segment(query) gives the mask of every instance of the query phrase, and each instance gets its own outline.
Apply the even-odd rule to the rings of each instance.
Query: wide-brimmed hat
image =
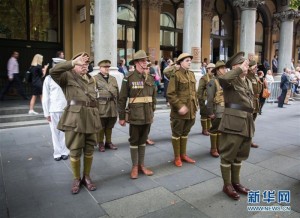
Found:
[[[101,67],[111,67],[111,61],[106,59],[107,60],[103,60],[98,63],[98,66]]]
[[[86,52],[81,52],[77,54],[72,57],[72,60],[76,59],[77,57],[82,55],[83,53],[85,57],[86,56],[90,57],[88,53]]]
[[[209,63],[206,67],[206,69],[213,68],[215,68],[215,64],[213,63]]]
[[[244,62],[246,60],[244,56],[245,54],[245,52],[241,52],[243,51],[239,52],[235,54],[227,61],[226,66],[226,67],[230,68],[235,65],[240,64]]]
[[[193,59],[193,56],[188,53],[184,53],[180,54],[176,61],[177,65],[178,64],[183,60],[188,57],[191,57],[189,58]]]
[[[251,60],[249,63],[249,67],[251,67],[258,64],[257,63],[255,60]]]
[[[217,61],[217,62],[214,69],[212,70],[215,71],[221,67],[225,67],[224,66],[226,67],[226,64],[222,61]]]
[[[147,56],[146,52],[144,50],[140,50],[138,51],[133,55],[133,59],[129,62],[130,65],[134,65],[134,61],[146,58],[150,57],[148,56]]]

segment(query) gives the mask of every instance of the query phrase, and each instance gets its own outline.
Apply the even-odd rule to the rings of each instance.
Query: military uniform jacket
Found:
[[[128,107],[130,110],[129,120],[130,124],[139,125],[151,124],[153,122],[154,112],[156,104],[156,90],[154,85],[154,81],[153,76],[141,74],[136,70],[131,72],[123,79],[121,89],[119,96],[118,107],[119,116],[119,120],[125,120],[125,110],[127,101],[136,97],[136,100],[132,103],[128,103]],[[141,103],[136,103],[144,99],[145,102]],[[150,98],[152,102],[148,102]]]
[[[71,71],[73,67],[71,61],[66,62],[57,64],[55,67],[50,70],[50,74],[52,78],[62,89],[67,101],[76,100],[74,101],[91,102],[94,98],[96,101],[96,85],[94,79],[88,75],[88,81],[84,80],[81,76]],[[68,105],[65,109],[59,122],[57,128],[63,131],[72,131],[80,133],[85,133],[89,134],[98,132],[101,128],[101,125],[99,116],[99,112],[97,107],[88,107],[81,105]],[[90,97],[85,94],[80,85],[83,87]]]
[[[259,79],[259,77],[253,73],[248,71],[247,78],[251,81],[254,94],[253,100],[254,112],[254,113],[258,113],[260,108],[259,101],[259,96],[262,90],[263,86],[263,85]]]
[[[199,82],[198,90],[197,91],[197,95],[199,102],[200,106],[203,102],[204,105],[207,98],[207,91],[206,89],[208,82],[215,76],[211,75],[205,74],[207,75],[202,76]]]
[[[94,76],[97,86],[98,94],[97,98],[99,103],[98,107],[100,118],[109,117],[117,117],[117,102],[119,98],[119,91],[117,81],[115,77],[110,75],[109,74],[108,81],[105,80],[101,74],[101,73],[98,74]]]
[[[225,103],[225,109],[219,127],[219,131],[226,133],[235,134],[239,135],[252,138],[255,130],[253,118],[253,114],[247,111],[229,108],[226,105],[228,103],[240,105],[242,107],[248,108],[253,110],[253,91],[251,81],[246,78],[244,82],[239,76],[243,72],[239,67],[238,69],[232,70],[223,75],[219,77],[219,82],[223,89]]]
[[[223,104],[215,102],[215,98],[217,93],[217,91],[222,91],[222,90],[218,90],[218,85],[217,86],[216,82],[219,81],[218,77],[214,77],[208,82],[206,90],[207,90],[207,104],[206,104],[208,115],[212,115],[215,114],[216,118],[222,118],[223,113],[225,108],[224,105],[224,95],[223,98]],[[221,87],[219,87],[221,89],[223,88]]]
[[[170,103],[171,108],[171,112],[170,117],[176,119],[195,119],[198,104],[196,96],[196,80],[193,72],[182,68],[181,68],[174,73],[176,74],[171,75],[170,80],[168,87],[167,94],[169,103]],[[188,107],[189,110],[187,114],[183,115],[178,115],[178,110],[184,106],[184,105]]]

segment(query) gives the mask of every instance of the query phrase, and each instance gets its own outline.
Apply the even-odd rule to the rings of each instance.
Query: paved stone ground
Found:
[[[291,190],[291,212],[247,212],[247,196],[242,196],[239,201],[230,200],[222,191],[222,180],[220,176],[219,159],[209,157],[209,138],[199,134],[201,128],[198,115],[196,125],[192,128],[188,143],[188,154],[198,161],[195,165],[185,164],[179,169],[172,164],[173,154],[170,138],[169,111],[160,111],[155,114],[155,120],[151,130],[150,137],[156,142],[155,146],[147,146],[146,157],[146,164],[154,170],[155,175],[148,177],[142,175],[136,180],[130,180],[129,175],[131,165],[128,144],[128,126],[124,128],[117,125],[113,132],[113,141],[120,148],[116,151],[95,152],[92,173],[92,177],[98,187],[96,191],[90,192],[83,188],[78,195],[71,195],[70,190],[72,175],[68,161],[53,161],[50,131],[48,125],[0,130],[0,217],[20,217],[25,218],[44,217],[135,217],[240,217],[300,217],[300,103],[296,102],[291,105],[286,105],[284,109],[277,108],[275,104],[267,104],[264,109],[263,115],[258,117],[256,124],[256,133],[253,140],[261,146],[257,149],[252,149],[249,159],[243,163],[242,172],[242,183],[254,190]],[[276,202],[270,205],[278,205]]]

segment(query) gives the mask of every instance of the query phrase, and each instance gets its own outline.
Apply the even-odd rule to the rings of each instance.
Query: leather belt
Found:
[[[100,100],[111,101],[113,101],[115,100],[115,97],[100,97],[96,99]]]
[[[129,103],[148,103],[153,102],[152,97],[148,96],[144,96],[146,97],[139,97],[133,98],[129,98]]]
[[[239,110],[251,113],[255,112],[254,111],[254,109],[252,108],[245,107],[241,105],[232,103],[225,103],[225,108],[230,108]]]
[[[93,107],[93,108],[98,106],[96,101],[89,101],[91,102],[84,101],[70,100],[71,101],[67,101],[67,104],[72,106],[75,105],[83,106],[88,107]]]

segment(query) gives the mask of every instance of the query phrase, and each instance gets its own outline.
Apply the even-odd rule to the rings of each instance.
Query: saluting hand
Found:
[[[188,113],[189,110],[185,105],[178,110],[179,115],[186,115],[184,114]]]
[[[87,55],[83,53],[83,54],[79,56],[75,59],[73,60],[73,64],[76,65],[82,66],[82,65],[86,64],[86,63],[89,59],[89,57]]]
[[[119,124],[122,126],[126,126],[126,124],[125,120],[119,120]]]
[[[240,69],[241,68],[243,72],[247,72],[249,68],[249,60],[247,59],[240,65]]]

